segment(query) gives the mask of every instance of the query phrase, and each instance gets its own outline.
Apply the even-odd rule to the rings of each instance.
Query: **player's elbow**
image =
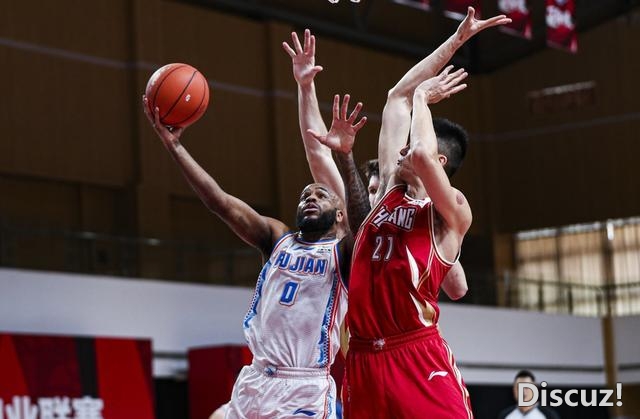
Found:
[[[396,107],[401,106],[406,109],[410,109],[411,105],[411,97],[405,92],[401,90],[396,87],[394,87],[387,91],[387,99],[385,107]]]
[[[468,291],[468,287],[466,283],[462,284],[457,285],[447,292],[448,297],[452,300],[454,301],[458,300],[462,298],[466,295]]]

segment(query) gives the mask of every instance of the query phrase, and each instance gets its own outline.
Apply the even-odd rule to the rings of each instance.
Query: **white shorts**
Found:
[[[326,369],[295,368],[288,368],[258,365],[255,361],[252,365],[244,366],[235,383],[225,419],[274,419],[297,418],[330,419],[336,419],[336,389],[334,380]]]

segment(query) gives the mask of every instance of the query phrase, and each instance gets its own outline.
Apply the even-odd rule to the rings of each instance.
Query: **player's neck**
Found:
[[[414,199],[424,199],[428,197],[428,195],[423,185],[421,184],[418,185],[410,183],[407,183],[406,195],[407,195]]]
[[[309,231],[305,232],[299,231],[296,236],[301,240],[307,242],[316,242],[324,240],[331,240],[337,238],[336,230],[337,229],[333,228],[325,231]]]

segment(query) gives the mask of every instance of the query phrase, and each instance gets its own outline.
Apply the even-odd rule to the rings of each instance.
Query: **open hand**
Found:
[[[468,7],[468,11],[466,16],[457,29],[456,34],[457,40],[461,43],[465,42],[476,34],[488,28],[500,25],[511,23],[512,20],[504,15],[500,15],[484,20],[479,20],[475,18],[475,9],[472,7]]]
[[[467,87],[467,84],[459,84],[469,75],[461,68],[454,72],[450,73],[454,66],[450,65],[445,68],[440,74],[423,82],[417,87],[415,92],[418,94],[424,94],[428,104],[434,104],[455,94],[461,91]]]
[[[297,83],[301,85],[307,85],[313,82],[315,75],[324,68],[315,65],[315,36],[311,35],[310,30],[306,29],[304,33],[304,48],[300,43],[297,33],[293,32],[291,33],[294,49],[286,42],[282,43],[283,48],[292,59],[294,77]]]
[[[352,150],[356,134],[366,123],[368,117],[362,117],[356,124],[355,122],[363,106],[359,101],[347,119],[347,114],[350,97],[350,94],[345,94],[342,106],[340,106],[340,96],[335,94],[333,105],[333,119],[331,127],[329,131],[326,135],[322,135],[310,129],[306,131],[321,143],[333,150],[347,154]]]

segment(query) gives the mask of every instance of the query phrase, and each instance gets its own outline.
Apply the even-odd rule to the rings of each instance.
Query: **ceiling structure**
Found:
[[[425,56],[446,39],[456,28],[459,22],[443,16],[443,0],[431,0],[431,10],[426,11],[395,3],[391,0],[363,0],[359,3],[343,0],[333,5],[327,0],[181,0],[224,12],[242,15],[254,19],[270,19],[288,22],[300,29],[310,27],[316,34],[328,36],[364,46],[417,58]],[[546,48],[545,0],[528,0],[528,4],[531,11],[533,39],[528,40],[505,34],[497,30],[485,31],[470,41],[454,58],[454,64],[464,67],[473,73],[487,73],[505,66],[536,52]],[[628,13],[640,4],[640,0],[576,0],[576,21],[578,33],[614,18]],[[482,14],[486,17],[497,14],[497,0],[484,0]]]

